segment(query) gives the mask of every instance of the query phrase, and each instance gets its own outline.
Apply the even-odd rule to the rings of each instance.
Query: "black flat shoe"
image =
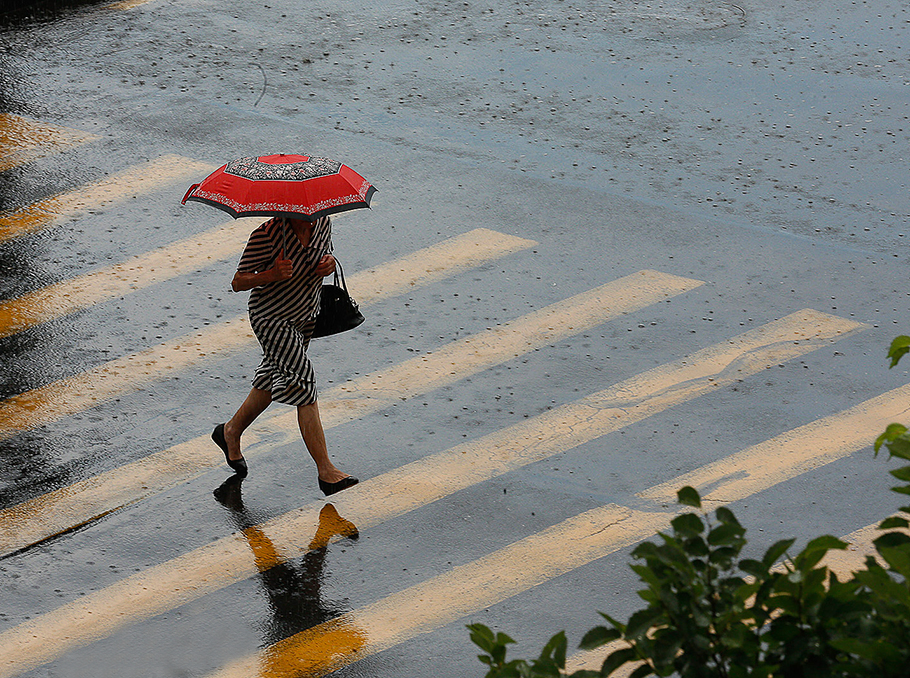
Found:
[[[318,481],[321,491],[327,496],[331,495],[358,484],[359,480],[351,475],[335,483],[329,483],[320,479]]]
[[[245,459],[242,457],[237,460],[230,459],[227,445],[224,434],[224,424],[219,424],[214,429],[212,435],[213,441],[221,448],[224,453],[227,464],[239,475],[244,476],[248,475],[248,468]]]

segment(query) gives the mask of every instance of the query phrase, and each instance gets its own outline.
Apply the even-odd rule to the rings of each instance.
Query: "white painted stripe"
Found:
[[[663,504],[675,503],[677,489],[690,484],[701,494],[704,507],[723,505],[754,494],[796,476],[842,458],[872,444],[878,433],[895,420],[906,419],[910,410],[910,384],[893,390],[837,414],[826,417],[792,430],[654,487],[640,494],[643,498]]]
[[[581,514],[484,557],[286,639],[257,654],[243,658],[212,674],[210,678],[293,678],[322,676],[368,656],[460,619],[650,536],[667,525],[672,516],[666,513],[645,513],[609,504]]]
[[[153,2],[155,0],[120,0],[109,5],[106,7],[112,10],[123,11],[131,9]]]

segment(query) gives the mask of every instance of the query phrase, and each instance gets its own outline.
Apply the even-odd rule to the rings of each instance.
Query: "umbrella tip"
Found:
[[[194,190],[200,186],[200,184],[196,183],[198,184],[193,184],[187,191],[181,202],[181,204],[185,204],[185,203],[190,196],[190,195]]]

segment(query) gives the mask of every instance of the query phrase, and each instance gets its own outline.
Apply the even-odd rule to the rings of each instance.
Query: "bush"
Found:
[[[721,506],[712,516],[702,511],[698,491],[686,486],[678,492],[678,502],[694,509],[673,519],[670,533],[658,533],[659,541],[642,543],[633,550],[633,569],[646,587],[638,593],[647,605],[623,623],[601,612],[607,624],[590,629],[579,646],[589,651],[615,643],[599,671],[577,670],[570,678],[606,677],[631,663],[631,678],[678,675],[682,678],[838,678],[845,677],[906,678],[910,673],[910,536],[899,530],[910,527],[910,505],[878,525],[885,533],[873,542],[879,558],[867,557],[864,567],[844,582],[820,563],[829,550],[846,548],[848,544],[828,535],[811,540],[800,552],[776,565],[795,543],[793,539],[775,542],[760,559],[740,559],[747,533],[730,509]],[[507,635],[480,624],[468,625],[471,640],[484,652],[478,659],[489,667],[486,678],[562,678],[565,674],[567,641],[564,631],[552,636],[536,660],[506,659],[508,645],[515,642]],[[910,461],[910,432],[901,424],[890,424],[874,443],[875,454],[884,446],[891,456]],[[891,489],[901,495],[910,495],[910,465],[889,471],[901,484]],[[893,368],[910,349],[910,336],[895,339],[888,354]]]

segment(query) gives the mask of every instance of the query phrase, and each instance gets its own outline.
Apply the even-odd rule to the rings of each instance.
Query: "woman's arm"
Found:
[[[268,284],[289,279],[293,276],[293,264],[292,260],[284,258],[284,250],[282,250],[273,267],[264,271],[254,272],[236,272],[231,284],[233,291],[238,292],[245,291]],[[315,273],[324,277],[332,274],[335,270],[336,263],[333,255],[324,255],[315,267]]]
[[[238,292],[245,291],[271,283],[283,281],[289,279],[293,276],[293,261],[285,258],[284,250],[282,249],[277,258],[272,268],[256,272],[245,272],[237,271],[235,274],[231,284],[233,291]]]

